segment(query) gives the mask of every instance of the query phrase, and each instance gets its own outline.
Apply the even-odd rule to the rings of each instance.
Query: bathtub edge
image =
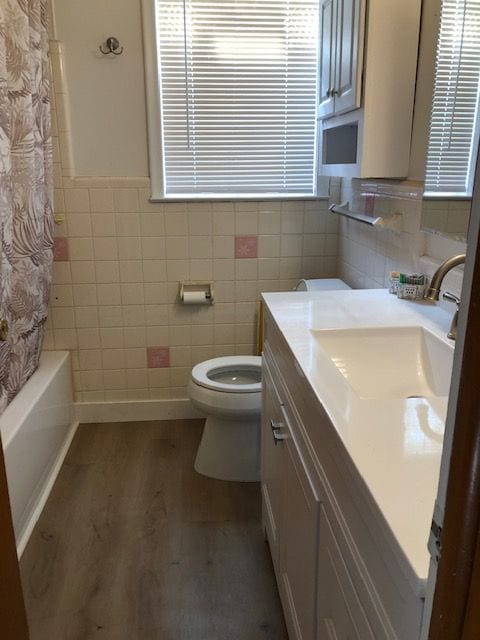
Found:
[[[70,425],[67,435],[54,463],[51,468],[47,476],[35,502],[30,511],[30,514],[18,538],[17,547],[17,556],[20,559],[27,545],[36,524],[43,510],[52,490],[54,484],[57,478],[76,432],[80,422],[76,420]]]

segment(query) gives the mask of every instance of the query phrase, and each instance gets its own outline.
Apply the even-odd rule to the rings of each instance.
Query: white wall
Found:
[[[424,181],[428,135],[434,79],[434,69],[441,5],[441,0],[423,0],[421,30],[421,38],[417,71],[417,79],[415,99],[415,104],[410,161],[409,178]]]
[[[63,43],[70,106],[75,176],[148,176],[145,94],[141,13],[141,0],[54,0],[56,31],[55,37]],[[433,77],[433,66],[441,0],[423,0],[422,21],[422,39],[419,59],[410,169],[409,176],[417,180],[423,180]],[[122,56],[102,56],[97,47],[110,35],[118,37],[125,50]]]
[[[132,131],[138,124],[123,102],[131,99],[131,86],[119,75],[109,89],[98,79],[79,88],[80,79],[64,61],[64,50],[76,53],[71,40],[79,36],[70,24],[76,20],[76,10],[69,14],[62,5],[61,16],[69,27],[66,41],[51,41],[50,56],[52,71],[52,118],[55,191],[55,258],[49,316],[46,325],[44,348],[71,350],[76,400],[88,402],[185,399],[192,366],[211,357],[255,353],[257,303],[260,291],[291,290],[299,278],[333,277],[336,272],[339,221],[327,211],[328,200],[252,202],[185,202],[151,203],[146,165],[136,152],[146,149],[142,98],[139,114],[142,146]],[[97,124],[93,114],[91,126],[82,110],[70,118],[70,104],[77,108],[75,95],[94,105],[100,91],[116,95],[125,121]],[[185,307],[178,303],[178,283],[182,280],[202,280],[215,282],[215,306]],[[71,149],[78,156],[82,149],[93,177],[72,174]],[[332,198],[339,201],[339,181],[332,180]],[[123,166],[106,165],[111,152]],[[91,61],[92,68],[105,69],[105,60]],[[108,177],[104,174],[116,171],[122,174]],[[75,134],[71,141],[71,125]]]
[[[56,29],[55,38],[63,42],[73,141],[73,155],[75,174],[86,176],[148,176],[142,31],[140,0],[54,0],[55,25]],[[125,48],[122,56],[103,56],[97,47],[109,36],[116,36]]]

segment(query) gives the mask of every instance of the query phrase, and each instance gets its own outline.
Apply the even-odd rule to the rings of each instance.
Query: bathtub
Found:
[[[23,388],[8,406],[0,417],[0,431],[2,438],[13,521],[18,555],[21,556],[36,522],[44,506],[78,425],[74,412],[70,356],[67,351],[52,351],[42,353],[38,369]]]

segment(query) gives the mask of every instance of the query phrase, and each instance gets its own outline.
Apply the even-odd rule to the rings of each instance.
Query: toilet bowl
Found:
[[[223,480],[251,482],[259,480],[260,454],[261,367],[261,356],[228,356],[209,360],[194,366],[188,388],[188,394],[193,404],[207,416],[201,441],[194,465],[197,472],[210,477]]]

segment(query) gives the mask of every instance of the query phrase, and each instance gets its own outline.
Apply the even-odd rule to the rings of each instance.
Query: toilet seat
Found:
[[[195,366],[192,370],[192,379],[195,384],[215,391],[231,393],[261,393],[261,356],[229,356],[211,359],[203,362]],[[226,382],[230,377],[235,380],[237,372],[242,381]]]

